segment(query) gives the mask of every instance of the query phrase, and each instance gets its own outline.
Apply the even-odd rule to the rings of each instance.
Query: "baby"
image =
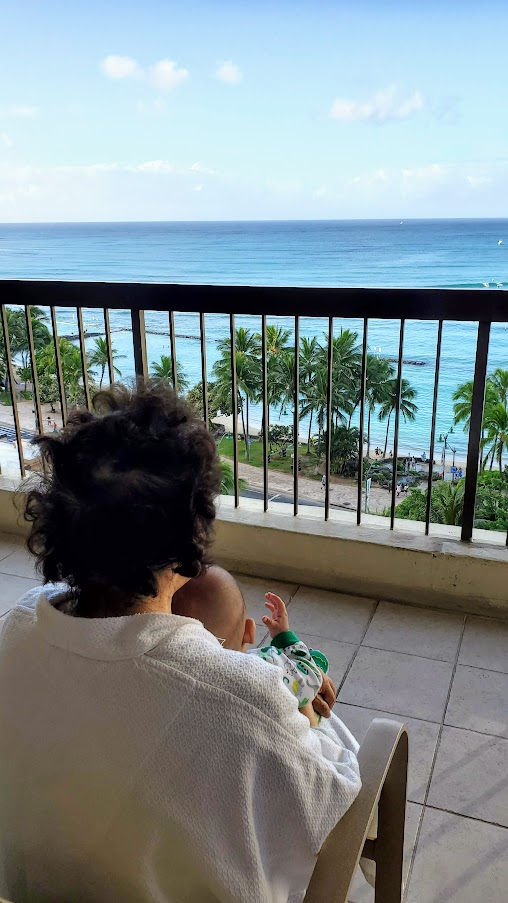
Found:
[[[336,696],[335,686],[327,676],[328,660],[321,651],[309,649],[289,628],[289,619],[285,604],[278,596],[272,593],[266,593],[266,605],[271,613],[261,618],[272,639],[270,646],[249,649],[256,639],[256,624],[252,618],[247,617],[245,602],[237,582],[227,571],[217,566],[210,566],[202,576],[192,579],[174,595],[172,602],[172,613],[198,619],[203,623],[204,627],[216,636],[225,648],[259,656],[282,670],[284,683],[297,699],[300,711],[307,716],[312,726],[319,726],[320,714],[328,718]],[[372,862],[361,858],[360,865],[366,879],[373,887],[375,882],[375,868]],[[369,839],[376,839],[378,815],[374,815],[368,835]]]
[[[299,708],[309,716],[312,703],[321,692],[323,699],[316,706],[322,714],[329,715],[328,704],[332,706],[335,699],[335,692],[330,680],[324,677],[328,670],[328,660],[319,650],[310,650],[289,628],[289,621],[285,603],[276,595],[270,592],[266,596],[266,605],[270,613],[262,619],[269,632],[272,642],[267,647],[248,649],[256,640],[256,624],[252,618],[247,617],[245,603],[238,584],[228,572],[217,566],[210,566],[204,574],[191,580],[173,596],[172,613],[199,619],[208,630],[216,636],[225,648],[258,656],[281,669],[284,683],[297,699]]]

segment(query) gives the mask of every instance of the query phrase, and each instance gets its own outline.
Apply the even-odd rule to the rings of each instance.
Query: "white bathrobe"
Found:
[[[31,590],[6,617],[0,637],[0,893],[19,903],[117,903],[285,903],[292,894],[303,894],[323,840],[352,803],[360,789],[356,742],[335,715],[315,730],[298,710],[296,698],[285,688],[280,670],[256,657],[228,651],[196,620],[171,615],[145,614],[103,619],[81,619],[60,612],[51,604],[62,597],[62,586]]]

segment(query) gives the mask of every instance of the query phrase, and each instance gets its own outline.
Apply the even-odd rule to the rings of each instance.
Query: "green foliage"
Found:
[[[153,361],[151,365],[151,376],[155,379],[173,386],[173,374],[172,359],[171,355],[166,355],[162,354],[159,361]],[[176,373],[179,393],[184,393],[188,388],[188,380],[183,369],[181,362],[177,360],[176,369]]]
[[[508,531],[508,479],[505,473],[483,472],[478,477],[474,526],[481,529]],[[455,482],[441,481],[433,486],[431,500],[431,522],[458,526],[461,525],[465,480],[461,479]],[[417,488],[411,490],[407,497],[397,506],[396,513],[397,518],[425,521],[427,491]]]
[[[230,495],[234,494],[235,485],[234,480],[234,468],[231,462],[222,458],[220,459],[221,475],[221,484],[220,495]],[[239,487],[240,491],[246,488],[247,484],[245,480],[239,479]]]
[[[105,337],[99,337],[94,340],[94,344],[92,349],[87,356],[89,366],[93,368],[100,368],[100,373],[99,388],[102,388],[105,372],[109,365],[108,346]],[[117,360],[124,359],[126,356],[117,353],[113,345],[111,349],[115,376],[121,377],[122,374],[120,370],[113,362]]]
[[[358,457],[360,434],[358,429],[354,427],[349,427],[341,424],[337,426],[332,427],[330,452],[331,454],[331,472],[337,474],[342,474],[345,472],[347,463],[353,459]]]
[[[66,402],[71,405],[83,405],[85,401],[83,385],[83,367],[80,348],[67,339],[63,337],[58,340]],[[36,352],[36,364],[39,382],[41,401],[47,403],[53,403],[59,400],[59,395],[54,343],[51,342]],[[92,388],[94,386],[93,373],[89,371],[88,376]]]
[[[328,348],[328,335],[324,335],[322,343],[317,337],[301,339],[299,353],[299,418],[309,417],[307,452],[311,453],[313,425],[317,426],[318,435],[315,450],[319,461],[324,453],[324,438],[329,413],[332,427],[345,426],[347,433],[337,433],[335,463],[338,472],[342,472],[348,459],[358,453],[359,439],[358,432],[351,431],[351,420],[360,402],[361,364],[361,351],[357,333],[346,328],[333,338],[332,359],[331,406],[329,411]],[[290,332],[282,327],[268,324],[266,330],[266,384],[269,409],[278,407],[280,413],[289,414],[294,410],[295,382],[295,351],[290,345]],[[236,354],[235,358],[238,395],[238,410],[242,420],[244,435],[249,435],[249,403],[262,401],[263,384],[262,361],[262,336],[240,326],[235,335]],[[367,365],[366,396],[368,408],[368,424],[367,441],[370,442],[371,415],[377,411],[381,420],[388,419],[387,438],[395,402],[396,384],[393,367],[385,360],[369,354]],[[230,338],[225,338],[219,345],[221,356],[213,369],[216,388],[216,399],[223,414],[231,413],[231,357]],[[401,413],[404,420],[413,420],[417,414],[416,393],[407,380],[402,380]],[[248,460],[249,450],[246,442],[246,454]]]
[[[282,454],[289,446],[293,444],[293,427],[278,424],[270,427],[268,434],[268,439],[270,452],[273,452],[274,446]]]
[[[481,470],[492,470],[495,462],[501,475],[503,471],[503,456],[508,448],[508,369],[497,368],[487,379],[486,385],[481,442],[482,453],[481,464]],[[473,381],[471,380],[458,386],[453,395],[454,407],[454,425],[462,424],[465,433],[469,431],[473,392]]]

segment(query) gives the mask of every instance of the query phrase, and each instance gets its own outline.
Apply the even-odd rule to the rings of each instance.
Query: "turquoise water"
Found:
[[[430,220],[424,221],[375,221],[75,224],[0,225],[0,278],[313,286],[472,287],[482,289],[488,305],[488,287],[508,288],[508,220]],[[422,361],[423,367],[405,366],[403,375],[417,388],[419,412],[416,423],[401,426],[401,447],[416,454],[428,448],[429,441],[437,323],[407,321],[404,359]],[[453,422],[452,393],[457,384],[472,377],[476,336],[475,324],[449,323],[444,328],[437,428],[444,434]],[[198,342],[198,314],[176,314],[177,354],[192,385],[201,378]],[[369,348],[391,358],[397,356],[399,323],[393,320],[369,320]],[[149,361],[169,351],[169,336],[152,334],[150,330],[166,330],[167,316],[149,311],[146,316]],[[217,340],[228,334],[228,319],[219,315],[206,317],[208,371],[217,357]],[[502,323],[493,325],[489,367],[508,366],[508,332]],[[118,363],[125,377],[134,373],[129,331],[114,333],[114,346],[127,358]],[[301,318],[301,335],[322,335],[327,324],[315,318]],[[131,321],[127,311],[110,312],[112,328],[128,330]],[[69,311],[57,312],[61,332],[72,332],[76,317]],[[98,312],[86,311],[85,324],[90,331],[99,331],[103,325]],[[358,320],[336,318],[336,332],[342,327],[355,329],[362,340],[362,323]],[[451,439],[459,454],[465,453],[467,437],[460,431]],[[260,318],[238,316],[237,324],[260,330]],[[373,422],[373,442],[384,443],[384,425]],[[292,328],[293,320],[275,317],[271,320]],[[260,411],[253,407],[253,422],[261,419]]]

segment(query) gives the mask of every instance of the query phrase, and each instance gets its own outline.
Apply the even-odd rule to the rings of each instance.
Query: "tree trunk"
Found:
[[[369,406],[368,418],[367,441],[367,459],[369,458],[370,454],[370,444],[371,422],[371,410]],[[363,449],[363,437],[361,437],[362,447]]]
[[[388,417],[388,420],[386,434],[385,441],[384,454],[384,458],[386,458],[388,441],[388,436],[390,424],[391,416],[391,410]]]
[[[100,380],[99,388],[102,389],[102,387],[105,371],[106,364],[104,362],[102,365],[102,370]]]
[[[245,444],[246,448],[246,456],[247,460],[250,460],[249,434],[249,398],[246,392],[246,433],[244,433]]]
[[[241,413],[242,423],[242,428],[245,442],[246,446],[246,455],[248,458],[248,442],[247,444],[245,425],[244,412],[243,399],[239,391]],[[235,443],[237,440],[237,424],[233,424],[234,428],[234,435]]]
[[[310,414],[310,418],[308,435],[307,452],[308,456],[310,453],[311,438],[312,422],[313,414],[313,410],[311,407]]]

